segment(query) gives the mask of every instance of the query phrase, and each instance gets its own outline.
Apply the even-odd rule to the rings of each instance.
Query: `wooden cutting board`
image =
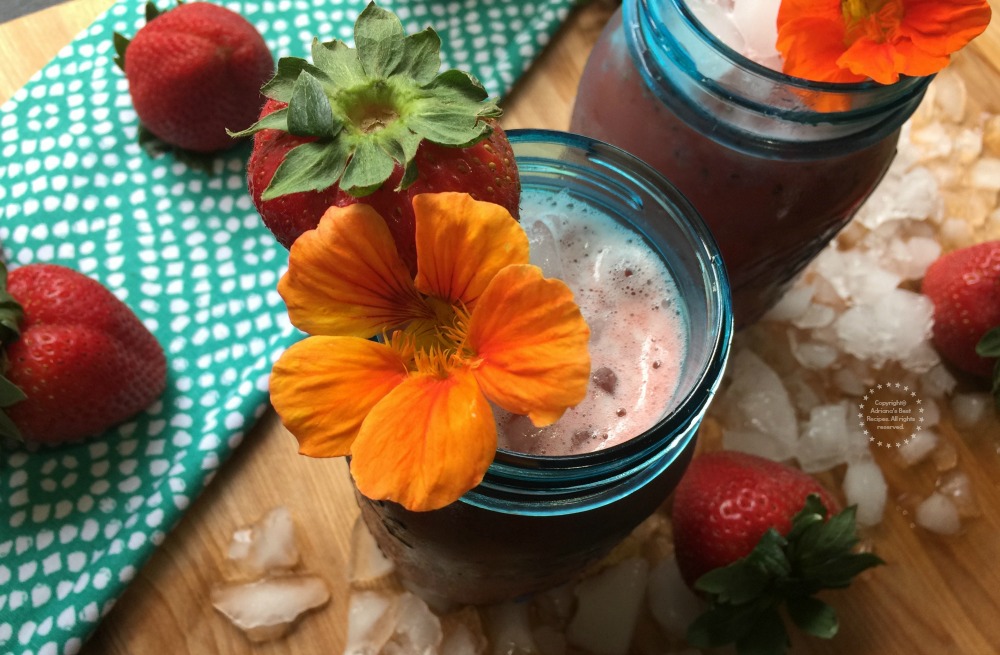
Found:
[[[82,652],[89,655],[138,655],[161,653],[198,655],[340,653],[345,640],[349,535],[357,511],[343,461],[312,460],[297,456],[295,440],[282,428],[273,413],[268,413],[142,570]],[[848,653],[855,655],[996,655],[1000,649],[1000,433],[958,434],[945,417],[942,434],[955,444],[962,468],[971,476],[984,515],[969,522],[963,535],[941,538],[915,527],[901,506],[890,501],[884,522],[871,534],[877,551],[889,564],[858,582],[850,591],[827,595],[841,616],[841,634],[832,642],[796,639],[795,654]],[[212,609],[208,599],[211,586],[222,579],[226,546],[233,530],[252,521],[273,506],[286,505],[299,521],[303,568],[324,577],[335,591],[331,605],[308,617],[284,640],[254,646]],[[578,79],[592,45],[615,6],[595,0],[574,13],[556,39],[506,101],[506,127],[566,128]],[[74,0],[0,26],[0,99],[6,100],[109,4],[112,0]],[[1000,28],[995,24],[953,63],[966,81],[973,106],[1000,113]],[[931,464],[908,469],[885,463],[891,493],[909,492],[926,495],[933,488],[936,472]]]

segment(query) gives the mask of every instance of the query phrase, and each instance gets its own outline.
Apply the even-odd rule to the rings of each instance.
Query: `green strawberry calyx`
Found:
[[[1000,413],[1000,325],[986,332],[977,344],[976,349],[976,353],[980,356],[986,358],[997,358],[993,371],[992,388],[992,393],[994,396],[996,409]]]
[[[7,292],[7,269],[4,263],[0,261],[0,346],[5,346],[20,337],[20,326],[24,317],[23,307]],[[24,400],[26,396],[23,391],[5,377],[9,364],[4,350],[0,356],[0,437],[7,437],[21,441],[22,435],[14,423],[2,409]]]
[[[686,640],[697,648],[713,648],[733,642],[739,655],[777,655],[785,653],[790,643],[779,609],[784,603],[788,615],[794,624],[806,633],[823,638],[832,638],[838,630],[837,617],[832,607],[813,596],[822,589],[845,588],[858,573],[885,562],[872,553],[853,552],[858,540],[856,530],[855,507],[850,507],[826,520],[827,512],[818,495],[812,494],[807,499],[804,507],[794,518],[788,535],[784,537],[773,528],[769,529],[749,555],[727,566],[710,571],[697,580],[695,587],[707,596],[710,607],[689,626]]]
[[[452,70],[441,72],[440,38],[432,28],[407,36],[397,16],[371,2],[355,22],[355,49],[340,41],[322,42],[314,39],[311,50],[313,63],[293,57],[279,59],[276,75],[261,90],[266,97],[287,104],[241,132],[229,132],[236,138],[270,128],[313,139],[290,150],[261,196],[264,201],[291,193],[323,190],[335,184],[357,198],[376,191],[391,176],[397,164],[405,171],[398,187],[403,190],[415,181],[418,174],[414,160],[419,144],[425,140],[444,146],[469,147],[488,137],[492,129],[487,119],[497,118],[502,112],[495,101],[487,101],[487,92],[477,79],[464,71]]]

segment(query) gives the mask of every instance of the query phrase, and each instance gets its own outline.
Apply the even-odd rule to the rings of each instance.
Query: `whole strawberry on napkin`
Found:
[[[253,123],[264,100],[258,89],[274,72],[273,56],[256,28],[240,15],[224,7],[204,2],[190,2],[161,13],[151,1],[146,4],[146,23],[131,40],[118,33],[114,35],[116,62],[126,75],[134,108],[140,121],[139,142],[154,154],[168,146],[195,153],[211,153],[231,147],[237,143],[226,131],[244,129]]]
[[[478,200],[494,202],[518,217],[520,186],[512,149],[497,121],[501,110],[475,78],[460,70],[441,72],[440,38],[431,28],[406,36],[399,18],[372,3],[357,17],[354,49],[339,41],[312,43],[312,64],[300,58],[281,58],[275,77],[261,89],[268,100],[256,125],[234,136],[256,135],[248,167],[249,190],[265,224],[287,248],[304,232],[315,228],[327,208],[363,202],[371,206],[386,220],[403,261],[415,272],[416,260],[412,198],[420,193],[467,192]]]
[[[101,433],[141,411],[161,394],[166,384],[166,358],[160,345],[129,307],[98,282],[68,267],[41,263],[22,266],[10,272],[0,263],[0,340],[3,344],[3,374],[0,378],[0,434],[25,441],[53,444],[76,441]]]

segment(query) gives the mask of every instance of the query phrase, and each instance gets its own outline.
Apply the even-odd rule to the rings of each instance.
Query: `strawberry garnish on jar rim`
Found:
[[[364,197],[379,189],[399,164],[405,170],[397,188],[405,189],[417,179],[418,172],[413,159],[422,140],[445,146],[468,147],[488,137],[493,129],[488,121],[502,113],[495,101],[484,102],[489,97],[483,86],[468,73],[453,69],[441,73],[440,38],[431,28],[406,36],[400,21],[395,15],[371,3],[360,15],[355,26],[355,49],[339,41],[323,42],[314,39],[311,50],[313,64],[297,57],[279,59],[276,76],[261,89],[266,98],[289,105],[268,114],[248,129],[230,134],[240,138],[269,128],[315,139],[291,149],[262,194],[263,201],[292,193],[323,190],[335,184],[354,197]]]

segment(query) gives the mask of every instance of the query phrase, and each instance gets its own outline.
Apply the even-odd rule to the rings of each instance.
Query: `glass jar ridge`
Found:
[[[754,139],[759,147],[796,150],[807,156],[816,150],[810,144],[824,141],[823,157],[839,150],[856,150],[886,137],[913,113],[932,77],[903,77],[897,84],[883,85],[873,82],[849,83],[823,83],[790,76],[757,63],[729,47],[699,21],[684,0],[624,0],[622,10],[628,47],[638,63],[646,82],[662,101],[671,103],[683,101],[711,116],[722,130],[714,134],[718,139],[738,142],[728,131],[740,133],[740,137]],[[670,85],[681,91],[679,95],[671,92]]]

